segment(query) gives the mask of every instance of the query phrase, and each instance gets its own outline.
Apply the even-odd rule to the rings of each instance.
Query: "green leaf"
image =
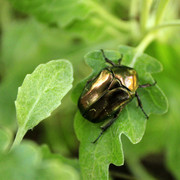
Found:
[[[66,28],[67,31],[76,35],[84,38],[91,42],[96,41],[99,39],[105,38],[105,35],[108,36],[108,29],[107,31],[106,26],[108,26],[108,24],[104,23],[102,20],[95,17],[93,19],[92,15],[91,17],[86,19],[85,21],[79,20],[77,20],[72,23],[68,26]],[[89,28],[90,27],[92,28]]]
[[[25,178],[23,177],[27,177],[25,179],[30,180],[34,179],[43,180],[60,179],[67,180],[71,179],[74,180],[80,180],[80,172],[70,164],[71,160],[65,161],[64,158],[59,155],[53,154],[49,151],[48,152],[48,158],[46,154],[45,156],[47,149],[46,147],[46,151],[44,147],[41,148],[34,143],[30,141],[23,141],[19,146],[15,147],[12,151],[8,153],[0,154],[0,176],[2,180],[15,180],[19,179],[20,180]]]
[[[41,179],[65,179],[79,180],[80,178],[80,170],[79,165],[77,160],[73,159],[68,159],[58,154],[52,154],[49,149],[48,146],[44,145],[41,148],[41,153],[43,157],[43,161],[41,164],[41,166],[43,167],[39,168],[38,174],[38,178]]]
[[[22,85],[18,90],[17,100],[15,102],[19,127],[15,141],[14,145],[18,144],[22,139],[27,130],[31,129],[37,125],[41,121],[51,115],[52,111],[53,111],[61,104],[61,100],[65,95],[70,90],[72,86],[73,76],[72,67],[70,63],[66,60],[53,60],[46,64],[42,64],[37,67],[32,74],[26,76]]]
[[[7,127],[14,131],[16,127],[16,118],[14,104],[15,99],[16,101],[17,91],[18,87],[21,85],[26,74],[30,73],[40,64],[48,62],[51,59],[57,59],[60,57],[67,59],[71,59],[75,62],[74,67],[79,67],[79,62],[85,50],[85,44],[81,43],[75,45],[74,41],[72,41],[72,37],[59,29],[49,28],[43,24],[39,24],[35,21],[31,19],[27,19],[16,22],[14,22],[6,28],[2,36],[2,49],[0,63],[4,65],[0,66],[2,69],[1,73],[3,78],[1,79],[0,92],[0,124],[5,127]],[[80,69],[77,74],[81,74]],[[58,40],[61,39],[61,41]]]
[[[124,164],[124,159],[121,141],[121,134],[125,134],[130,140],[134,144],[139,142],[142,138],[145,131],[146,125],[146,119],[140,108],[137,107],[136,99],[134,99],[122,111],[117,119],[114,123],[101,137],[96,144],[90,143],[95,140],[101,131],[100,126],[104,123],[94,124],[88,121],[82,117],[79,111],[76,113],[74,125],[77,136],[81,143],[80,146],[80,163],[82,174],[85,179],[108,179],[108,167],[110,163],[112,163],[118,166]],[[124,65],[130,66],[133,60],[134,67],[139,75],[139,79],[140,83],[150,83],[154,82],[151,73],[158,72],[162,70],[161,64],[155,59],[149,56],[144,54],[137,58],[135,49],[125,46],[121,46],[119,51],[105,51],[106,56],[111,60],[116,62],[120,57],[122,53],[124,56],[122,63]],[[157,85],[153,87],[149,87],[145,89],[138,90],[144,109],[149,116],[152,113],[157,113],[161,114],[167,111],[167,102],[166,98],[158,86]],[[100,51],[95,51],[86,55],[85,59],[88,65],[92,67],[93,71],[91,77],[98,73],[101,69],[107,66],[104,60]],[[81,82],[74,91],[78,96],[78,89],[79,91],[79,97],[85,84],[84,80],[82,84]]]
[[[77,19],[84,19],[89,13],[89,12],[93,10],[89,7],[89,0],[68,0],[52,1],[54,2],[47,0],[33,0],[29,1],[23,0],[22,1],[16,0],[10,0],[15,7],[22,12],[31,14],[41,21],[48,23],[56,23],[59,25],[64,26],[70,23],[72,20]]]
[[[78,159],[70,159],[63,156],[59,154],[52,154],[48,146],[46,145],[42,145],[41,148],[41,152],[43,156],[43,159],[48,159],[46,160],[52,159],[56,159],[57,161],[57,159],[62,162],[66,164],[70,165],[76,169],[76,170],[80,171],[80,169]]]
[[[96,14],[94,15],[88,16],[85,21],[80,20],[76,20],[66,27],[66,31],[76,35],[76,36],[84,38],[86,41],[91,42],[96,42],[100,40],[107,41],[108,39],[110,40],[115,37],[116,39],[117,40],[122,42],[120,43],[127,42],[127,39],[124,37],[126,37],[124,33],[120,32],[109,24],[108,22],[104,21],[98,16]],[[116,36],[121,37],[119,40]]]
[[[68,165],[62,164],[64,163],[59,163],[58,160],[49,160],[45,161],[41,164],[41,169],[38,170],[38,174],[36,178],[36,179],[41,180],[49,180],[53,179],[66,180],[80,180],[80,178],[78,172],[72,167]]]
[[[37,148],[37,147],[38,146],[33,143],[25,142],[27,143],[23,143],[15,148],[10,153],[0,154],[0,164],[1,168],[0,169],[0,173],[1,179],[6,180],[12,179],[10,180],[24,179],[25,176],[27,180],[30,180],[35,179],[36,175],[36,169],[38,168],[38,164],[39,164],[41,160],[41,156],[40,152]]]

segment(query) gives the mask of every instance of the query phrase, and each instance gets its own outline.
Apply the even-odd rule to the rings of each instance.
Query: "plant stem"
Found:
[[[148,19],[150,13],[150,9],[153,1],[151,0],[142,0],[141,13],[141,17],[140,21],[141,25],[140,23],[141,27],[141,32],[144,33],[144,31],[145,31],[147,27]]]
[[[166,7],[169,1],[170,0],[160,0],[159,3],[159,5],[156,13],[155,26],[159,24],[161,21],[163,17],[165,10]]]
[[[155,39],[156,35],[155,33],[148,33],[147,36],[145,36],[136,48],[137,55],[138,54],[140,54],[144,52],[144,51],[151,42]]]
[[[14,149],[17,145],[19,145],[23,138],[26,132],[27,131],[23,128],[19,128],[16,135],[15,139],[12,145],[10,150]]]
[[[136,48],[136,52],[130,65],[132,67],[134,67],[134,65],[136,61],[136,60],[144,51],[151,42],[156,38],[158,30],[165,27],[175,26],[179,26],[180,25],[180,21],[179,20],[173,21],[169,23],[167,23],[157,26],[157,24],[159,24],[162,18],[167,4],[168,4],[169,0],[162,0],[164,1],[160,1],[160,2],[157,12],[155,23],[156,26],[150,29],[139,44]]]
[[[158,31],[159,30],[160,30],[167,27],[180,26],[180,20],[175,20],[168,23],[165,23],[155,27],[151,28],[148,32],[144,37],[137,47],[136,48],[136,52],[130,65],[132,67],[134,67],[134,65],[136,61],[136,60],[144,51],[151,42],[156,38]]]
[[[150,29],[149,29],[148,33],[151,32],[159,30],[164,28],[176,26],[180,26],[180,20],[176,20],[168,22],[167,22],[154,27]]]
[[[138,14],[138,8],[139,0],[131,0],[130,10],[129,15],[130,19],[135,19]]]
[[[101,17],[101,18],[105,20],[113,26],[121,31],[123,31],[128,32],[130,28],[130,22],[126,22],[119,19],[113,15],[109,13],[104,9],[97,3],[93,1],[92,2],[91,0],[90,5]]]
[[[144,51],[149,44],[155,39],[156,35],[156,33],[148,33],[142,40],[136,48],[136,52],[130,65],[128,66],[133,67],[134,67],[134,65],[136,61],[136,60]]]

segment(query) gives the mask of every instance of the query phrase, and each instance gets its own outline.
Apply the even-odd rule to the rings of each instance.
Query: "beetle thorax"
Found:
[[[125,66],[122,66],[118,67],[113,67],[112,70],[113,71],[116,78],[120,80],[122,84],[126,87],[133,93],[135,93],[136,89],[137,91],[138,85],[138,80],[136,71],[132,68],[130,68]]]

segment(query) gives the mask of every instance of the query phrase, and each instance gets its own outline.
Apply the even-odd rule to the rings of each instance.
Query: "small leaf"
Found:
[[[97,137],[101,131],[100,127],[103,123],[94,124],[90,122],[83,118],[79,111],[76,114],[74,123],[75,129],[77,136],[81,143],[80,146],[80,164],[82,172],[84,179],[108,179],[108,167],[110,163],[117,165],[122,165],[124,162],[124,158],[121,141],[121,134],[125,134],[130,140],[134,144],[139,142],[142,138],[145,131],[146,123],[146,119],[144,115],[140,109],[137,105],[136,99],[133,99],[122,111],[117,119],[114,123],[101,137],[95,144],[91,144]],[[121,54],[123,54],[123,58],[122,65],[126,65],[129,66],[133,64],[139,76],[139,80],[140,84],[147,83],[153,83],[154,81],[150,73],[158,72],[162,70],[161,64],[155,59],[149,56],[144,54],[137,58],[135,49],[125,46],[121,46],[119,51],[105,51],[106,57],[115,62],[120,58]],[[158,86],[157,85],[152,87],[148,87],[145,89],[139,89],[138,92],[142,101],[144,109],[149,116],[152,113],[163,113],[167,111],[167,102],[166,98]],[[100,51],[95,51],[90,53],[85,56],[87,64],[93,68],[93,73],[89,76],[91,77],[100,72],[102,68],[106,67],[107,65]],[[81,93],[83,88],[83,84],[86,85],[84,80],[82,84],[81,82],[74,91],[78,96],[78,89],[79,91],[79,97]]]
[[[65,26],[65,25],[69,24],[72,20],[77,19],[84,19],[87,15],[92,10],[89,6],[89,0],[68,0],[52,1],[54,2],[47,0],[33,0],[29,1],[23,0],[20,1],[16,0],[10,0],[15,7],[21,11],[25,13],[28,13],[33,15],[38,19],[44,22],[49,23],[56,23],[59,25]]]
[[[15,102],[19,127],[16,138],[15,144],[18,144],[20,142],[27,130],[31,129],[37,125],[41,121],[51,115],[51,112],[55,110],[61,103],[61,99],[65,96],[72,86],[73,77],[72,66],[68,61],[64,60],[53,60],[46,64],[42,64],[37,67],[32,74],[26,76],[22,85],[18,90],[18,94],[16,102]]]
[[[63,31],[63,32],[59,29],[50,28],[31,19],[23,19],[25,20],[15,22],[8,25],[3,34],[2,39],[2,49],[0,62],[5,65],[1,66],[0,64],[0,69],[4,68],[0,71],[4,78],[1,80],[0,91],[0,125],[14,131],[16,130],[16,114],[14,106],[14,102],[17,96],[17,89],[22,83],[26,74],[31,72],[40,64],[48,62],[50,59],[54,59],[58,57],[63,57],[66,59],[72,59],[74,63],[74,68],[79,67],[79,63],[84,52],[90,49],[90,44],[88,48],[83,42],[81,42],[75,45],[75,44],[71,36]],[[84,68],[79,68],[79,71],[74,72],[79,75]],[[3,72],[6,72],[3,76]],[[61,39],[61,41],[58,40]]]

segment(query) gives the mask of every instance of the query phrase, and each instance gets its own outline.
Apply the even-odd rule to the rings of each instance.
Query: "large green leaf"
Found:
[[[57,1],[41,0],[33,0],[29,1],[25,0],[20,1],[18,0],[10,0],[15,7],[21,11],[25,13],[28,13],[33,15],[40,20],[49,23],[56,23],[63,26],[66,25],[75,19],[84,19],[87,15],[92,10],[89,6],[89,0],[61,0]]]
[[[41,121],[51,115],[52,111],[56,109],[60,104],[62,99],[69,90],[71,89],[72,85],[73,78],[72,65],[66,60],[53,60],[46,64],[42,64],[37,67],[32,74],[26,76],[22,85],[18,90],[17,100],[15,102],[19,127],[15,141],[15,144],[20,142],[27,130],[31,129],[37,125]]]
[[[71,32],[76,35],[84,38],[89,41],[99,40],[99,38],[104,39],[115,37],[115,38],[122,36],[121,37],[119,40],[123,39],[127,41],[127,36],[123,36],[124,34],[121,36],[121,32],[127,32],[130,34],[129,30],[131,25],[129,21],[124,21],[110,13],[104,7],[95,0],[61,0],[52,2],[47,0],[34,0],[30,1],[24,0],[20,1],[16,0],[9,0],[14,6],[18,10],[27,14],[32,15],[39,20],[45,23],[51,24],[65,28],[66,31]],[[110,12],[114,10],[109,10]]]
[[[70,55],[69,51],[67,47],[71,47],[71,38],[58,30],[49,29],[45,26],[39,24],[35,21],[31,20],[27,20],[25,21],[15,22],[7,27],[4,32],[2,38],[2,45],[1,60],[4,66],[0,66],[4,68],[0,73],[6,72],[3,74],[3,78],[0,85],[0,124],[7,127],[12,129],[16,127],[14,102],[16,98],[17,94],[17,89],[22,83],[25,75],[33,71],[37,65],[47,62],[50,59],[57,59],[61,57],[68,59],[71,58],[66,54]],[[58,40],[60,39],[64,41],[63,44]]]
[[[80,146],[80,164],[82,172],[84,179],[108,179],[108,168],[110,163],[117,165],[123,165],[124,159],[121,141],[121,134],[125,134],[130,140],[134,144],[139,142],[142,138],[145,131],[146,123],[146,119],[140,108],[137,107],[137,103],[135,99],[127,105],[120,114],[118,118],[115,122],[102,136],[96,144],[90,143],[95,140],[101,131],[99,126],[103,123],[95,124],[88,121],[82,117],[79,111],[77,113],[75,117],[75,121],[74,125],[77,136],[81,143]],[[124,56],[122,64],[128,66],[132,65],[132,60],[135,68],[139,76],[139,80],[140,84],[147,83],[153,83],[154,81],[151,74],[162,70],[161,64],[155,59],[145,54],[141,55],[140,57],[136,57],[135,54],[136,53],[134,49],[126,46],[121,46],[119,52],[115,51],[105,51],[106,56],[113,61],[117,62],[117,59],[119,59],[121,52]],[[166,98],[158,86],[157,84],[156,86],[138,90],[140,96],[143,104],[144,109],[149,116],[152,113],[163,113],[167,111],[167,102]],[[107,66],[100,51],[95,51],[88,54],[85,58],[88,65],[92,67],[93,71],[93,75],[97,74],[101,69]],[[82,84],[81,82],[74,91],[77,97],[79,97],[85,84],[84,80]],[[74,98],[77,103],[77,98]]]
[[[79,20],[77,20],[73,22],[68,26],[66,27],[66,31],[76,35],[76,36],[84,38],[86,41],[91,42],[96,42],[103,39],[104,40],[111,39],[115,37],[117,41],[121,41],[121,43],[123,43],[127,42],[127,39],[124,33],[120,32],[111,25],[106,21],[102,20],[101,17],[100,17],[95,14],[95,15],[88,16],[85,21]],[[117,38],[117,36],[122,38]]]

